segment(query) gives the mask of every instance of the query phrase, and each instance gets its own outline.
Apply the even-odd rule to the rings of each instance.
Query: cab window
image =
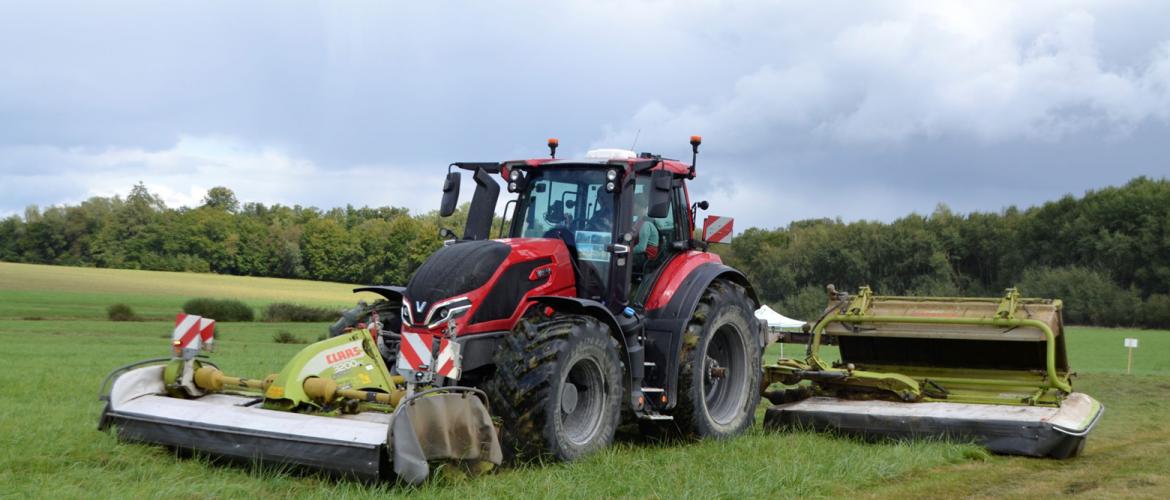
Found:
[[[582,268],[580,272],[586,273],[604,289],[607,284],[611,254],[605,249],[612,241],[612,208],[614,194],[604,191],[605,172],[597,169],[546,169],[533,169],[526,186],[519,196],[512,232],[513,237],[558,238],[564,241]]]
[[[647,214],[649,206],[649,192],[651,188],[651,176],[643,174],[635,179],[635,192],[632,230],[637,237],[637,243],[633,249],[632,291],[636,291],[645,277],[649,277],[661,267],[668,259],[673,243],[679,239],[679,229],[676,217],[676,196],[671,196],[671,206],[667,216],[662,218],[649,218]]]

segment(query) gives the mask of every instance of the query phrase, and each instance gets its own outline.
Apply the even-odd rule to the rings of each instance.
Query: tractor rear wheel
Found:
[[[678,385],[678,403],[672,413],[681,432],[702,438],[725,438],[741,433],[754,422],[755,411],[760,399],[761,362],[762,358],[761,346],[756,333],[752,303],[741,285],[717,279],[704,292],[685,330]]]
[[[549,319],[533,316],[522,319],[500,345],[494,356],[496,374],[484,387],[491,401],[492,411],[502,419],[501,440],[505,453],[512,453],[512,459],[520,462],[543,458],[573,460],[607,446],[612,442],[618,422],[623,388],[618,348],[606,325],[593,317],[574,315],[559,315]]]

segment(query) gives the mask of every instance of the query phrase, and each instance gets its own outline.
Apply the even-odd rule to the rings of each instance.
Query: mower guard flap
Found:
[[[263,409],[259,407],[259,398],[224,394],[208,394],[195,399],[182,399],[166,396],[163,384],[163,365],[135,369],[122,374],[114,381],[101,420],[101,429],[113,425],[122,440],[166,445],[237,461],[294,466],[317,470],[333,475],[376,481],[396,476],[416,485],[429,476],[428,459],[484,460],[498,465],[502,460],[497,436],[486,409],[478,397],[459,393],[430,394],[426,397],[406,400],[393,413],[365,412],[356,415],[324,416]]]
[[[486,408],[481,399],[468,392],[435,394],[429,397],[411,399],[403,404],[395,414],[392,430],[392,439],[394,454],[394,472],[403,480],[416,484],[423,482],[429,474],[427,460],[485,461],[497,465],[502,462],[502,452],[494,425]]]

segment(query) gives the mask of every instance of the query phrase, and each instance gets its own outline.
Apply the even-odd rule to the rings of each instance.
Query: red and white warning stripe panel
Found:
[[[461,373],[460,345],[445,338],[440,339],[440,346],[437,360],[432,364],[432,357],[431,346],[434,339],[434,335],[423,333],[402,332],[398,358],[396,364],[397,370],[405,376],[412,377],[415,372],[425,372],[432,371],[438,375],[456,380],[460,377]]]
[[[215,320],[184,313],[178,313],[175,322],[175,327],[172,334],[173,348],[177,353],[185,349],[209,349],[214,341]]]
[[[422,333],[402,332],[400,345],[396,363],[398,371],[405,376],[410,376],[415,372],[428,371],[432,365],[431,345],[434,337],[430,334]]]
[[[711,215],[706,217],[704,221],[703,240],[709,243],[730,243],[732,239],[733,225],[733,218],[729,217]]]
[[[460,379],[461,369],[460,344],[456,342],[452,342],[445,338],[441,342],[440,352],[436,364],[437,368],[436,373],[441,376],[454,380]]]
[[[200,318],[200,336],[202,343],[202,348],[209,350],[212,348],[214,342],[215,320],[206,318]]]

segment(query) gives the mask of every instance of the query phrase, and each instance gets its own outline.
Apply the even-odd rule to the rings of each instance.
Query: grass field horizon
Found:
[[[197,297],[205,297],[240,300],[257,309],[273,302],[286,301],[312,306],[341,308],[352,305],[359,298],[351,292],[355,285],[339,283],[276,278],[238,276],[207,273],[193,273],[43,265],[0,262],[0,319],[40,318],[77,319],[106,319],[106,308],[116,301],[126,303],[145,319],[165,320],[178,311],[186,300]]]
[[[165,355],[173,314],[190,297],[238,298],[257,308],[271,302],[284,301],[341,308],[357,301],[351,285],[262,278],[46,266],[0,263],[0,388],[0,496],[75,497],[241,497],[245,496],[366,497],[407,494],[441,498],[510,496],[571,497],[666,497],[859,496],[868,498],[986,496],[1029,497],[1059,494],[1160,498],[1170,496],[1170,430],[1161,423],[1170,408],[1170,331],[1068,327],[1070,363],[1079,374],[1074,386],[1104,402],[1107,411],[1081,458],[1063,461],[991,456],[969,444],[924,441],[869,444],[822,434],[799,432],[768,433],[757,425],[741,438],[724,441],[662,445],[627,437],[611,448],[579,462],[509,469],[475,479],[437,478],[419,489],[390,484],[368,485],[266,468],[216,465],[202,459],[180,458],[162,447],[124,444],[96,430],[98,385],[111,369],[136,360]],[[276,370],[303,346],[273,343],[272,334],[282,329],[308,342],[325,333],[325,323],[221,323],[217,362],[232,372],[256,377]],[[117,301],[132,305],[148,322],[106,322],[105,307]],[[1140,338],[1133,375],[1125,375],[1124,337]],[[798,354],[800,346],[788,346],[785,354]],[[774,362],[778,352],[772,348],[765,361]]]

